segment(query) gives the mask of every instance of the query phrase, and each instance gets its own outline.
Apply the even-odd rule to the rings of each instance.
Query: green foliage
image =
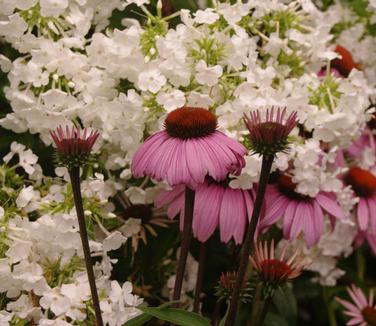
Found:
[[[43,266],[44,276],[49,286],[53,288],[62,284],[67,281],[70,281],[74,273],[80,270],[85,270],[84,262],[80,257],[74,256],[69,262],[62,266],[61,263],[61,258],[55,261],[51,261],[47,260]]]
[[[192,48],[190,55],[196,62],[202,60],[203,60],[210,66],[218,64],[224,56],[224,45],[220,41],[215,38],[202,38],[204,39],[195,40],[195,44],[196,44],[195,48]]]
[[[278,57],[278,61],[280,65],[287,65],[291,70],[291,75],[297,77],[299,77],[303,75],[305,71],[304,63],[303,61],[296,52],[293,52],[289,54],[282,50],[279,55]]]
[[[156,40],[157,40],[159,36],[163,36],[167,33],[168,25],[166,21],[159,17],[149,16],[147,23],[145,26],[145,31],[142,33],[140,41],[141,49],[144,55],[150,57],[148,58],[153,59],[157,54]]]
[[[173,323],[177,325],[186,326],[210,326],[210,321],[206,318],[203,317],[198,314],[190,312],[180,309],[172,308],[146,307],[138,308],[148,315],[166,321]],[[124,326],[128,326],[126,323]]]
[[[269,36],[269,35],[278,31],[281,38],[285,38],[288,30],[295,28],[299,29],[299,19],[298,15],[294,11],[290,10],[283,10],[281,11],[275,11],[266,15],[261,18],[260,23],[262,25],[262,29],[265,35]]]
[[[310,94],[309,103],[317,106],[321,109],[326,109],[331,112],[335,106],[336,106],[341,95],[341,93],[338,89],[339,85],[335,79],[332,75],[327,75],[318,87],[314,89],[310,87],[311,96]]]

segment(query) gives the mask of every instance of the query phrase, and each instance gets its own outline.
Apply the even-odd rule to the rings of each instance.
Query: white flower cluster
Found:
[[[92,323],[94,319],[90,290],[84,263],[81,241],[75,209],[67,202],[67,187],[54,182],[48,189],[49,181],[41,172],[37,183],[31,180],[23,180],[13,171],[20,166],[32,177],[40,167],[37,163],[38,157],[21,144],[13,143],[9,154],[4,157],[5,164],[0,166],[2,187],[0,196],[8,198],[0,209],[0,293],[7,301],[5,309],[0,312],[0,325],[17,325],[18,321],[34,323],[41,325],[71,325],[81,322]],[[122,286],[116,281],[111,279],[112,265],[117,261],[109,258],[108,253],[121,247],[128,240],[118,231],[108,233],[99,220],[98,209],[105,216],[110,209],[106,207],[108,197],[112,195],[111,184],[102,180],[101,175],[83,182],[83,191],[85,198],[99,204],[94,208],[93,204],[88,206],[85,212],[92,217],[106,237],[100,242],[98,235],[95,241],[90,241],[92,256],[98,260],[95,266],[96,279],[104,321],[109,326],[120,326],[141,312],[135,308],[142,303],[142,299],[132,293],[132,284],[126,281]],[[19,162],[12,166],[8,164],[16,153],[19,157]],[[28,216],[33,213],[39,215],[36,220],[30,220]],[[7,187],[12,184],[13,188]]]
[[[13,111],[0,120],[0,125],[16,132],[38,133],[46,145],[51,144],[50,130],[73,120],[100,130],[101,138],[97,145],[105,168],[111,173],[118,170],[122,182],[108,182],[101,175],[83,191],[100,192],[104,197],[99,199],[104,202],[118,191],[124,190],[133,203],[150,204],[154,195],[153,188],[144,189],[133,186],[126,190],[130,178],[129,167],[133,154],[145,137],[162,126],[166,113],[183,105],[209,108],[217,113],[220,128],[229,135],[247,144],[246,130],[242,121],[243,114],[258,108],[262,110],[271,106],[284,106],[299,113],[300,129],[293,132],[291,152],[277,156],[275,168],[292,173],[297,192],[313,197],[320,191],[331,191],[343,197],[344,186],[336,177],[341,171],[335,164],[335,153],[351,144],[361,133],[372,112],[366,110],[375,90],[369,86],[376,83],[375,60],[370,49],[376,49],[375,39],[367,36],[358,42],[356,35],[362,35],[364,27],[357,23],[334,40],[331,32],[333,25],[352,15],[338,3],[323,14],[310,0],[284,1],[239,1],[234,4],[217,3],[215,8],[201,9],[194,13],[184,10],[180,11],[181,24],[169,29],[168,18],[152,15],[145,6],[150,1],[140,0],[119,1],[59,0],[1,0],[0,35],[22,54],[14,62],[0,55],[0,68],[8,74],[10,84],[4,91]],[[333,74],[318,74],[337,56],[334,41],[348,48],[364,67],[364,71],[353,69],[348,78],[337,77]],[[137,20],[123,19],[124,29],[106,29],[111,12],[116,8],[122,10],[130,4],[136,4],[147,18],[143,26]],[[230,183],[235,187],[247,188],[259,179],[260,160],[256,157],[249,157],[244,172]],[[24,188],[19,207],[29,210],[29,197],[37,197],[29,188]],[[31,176],[40,170],[29,156],[30,164],[20,163]]]
[[[369,28],[368,24],[371,25],[376,22],[376,9],[374,1],[369,1],[368,8],[364,8],[365,14],[366,17],[361,17],[354,12],[349,6],[340,1],[336,1],[325,13],[325,19],[331,24],[335,31],[336,42],[350,51],[353,56],[355,61],[363,70],[369,84],[375,87],[376,83],[376,72],[374,68],[376,63],[376,59],[372,54],[376,49],[375,34],[366,30]]]

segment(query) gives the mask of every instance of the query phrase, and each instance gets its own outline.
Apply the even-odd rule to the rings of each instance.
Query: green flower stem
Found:
[[[200,243],[200,248],[199,257],[197,278],[195,290],[194,304],[193,311],[197,313],[199,312],[200,308],[200,297],[202,289],[204,278],[205,267],[206,255],[206,244],[207,243],[204,242]]]
[[[93,303],[96,319],[96,326],[104,326],[103,322],[100,307],[97,289],[96,286],[94,272],[91,259],[90,250],[87,232],[86,228],[84,212],[82,198],[81,193],[80,182],[79,167],[72,167],[69,171],[72,187],[74,199],[77,215],[79,226],[80,234],[84,255],[87,273],[91,292]]]
[[[261,211],[264,200],[265,193],[268,182],[271,169],[274,158],[274,155],[264,155],[262,159],[262,165],[260,178],[252,215],[251,221],[248,227],[246,237],[243,244],[238,271],[238,275],[232,294],[229,312],[224,326],[233,326],[235,323],[240,297],[242,285],[243,285],[248,263],[250,253]]]
[[[192,236],[192,228],[193,214],[195,195],[195,191],[187,187],[186,186],[185,195],[185,200],[184,223],[182,241],[181,246],[180,257],[179,257],[177,269],[173,295],[173,300],[176,301],[180,300],[181,293],[184,274]],[[178,304],[174,305],[178,307]]]
[[[256,288],[255,295],[252,301],[251,316],[251,317],[248,321],[247,326],[262,326],[263,324],[273,298],[274,291],[270,293],[268,293],[265,298],[264,284],[260,282],[257,286]]]

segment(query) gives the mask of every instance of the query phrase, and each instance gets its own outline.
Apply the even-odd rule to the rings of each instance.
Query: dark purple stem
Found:
[[[177,269],[173,295],[173,300],[176,301],[180,300],[181,293],[184,274],[192,236],[192,228],[193,214],[195,195],[195,191],[187,187],[186,186],[185,193],[185,203],[184,220],[183,233],[180,254]],[[178,307],[178,304],[174,305]]]
[[[92,263],[88,238],[86,227],[83,205],[81,193],[80,182],[79,167],[74,167],[69,171],[72,187],[79,226],[80,234],[84,255],[87,273],[91,292],[96,319],[96,326],[104,326],[103,322],[100,307],[98,295],[96,286],[94,273]]]
[[[250,253],[256,229],[259,219],[262,207],[272,165],[274,158],[273,154],[269,156],[263,156],[262,163],[261,173],[252,216],[251,221],[248,227],[246,237],[243,244],[238,271],[238,276],[236,280],[232,294],[229,310],[226,320],[225,326],[233,326],[235,322],[242,287],[248,263]]]
[[[204,242],[200,242],[200,246],[198,268],[197,280],[196,282],[195,293],[193,311],[197,313],[199,312],[200,308],[200,302],[201,294],[204,278],[205,267],[206,253],[206,243]]]

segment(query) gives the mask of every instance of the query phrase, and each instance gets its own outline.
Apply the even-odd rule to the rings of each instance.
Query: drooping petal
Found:
[[[364,198],[360,198],[357,209],[357,217],[359,225],[360,230],[365,231],[367,230],[369,219],[369,212],[366,201]]]
[[[329,194],[321,192],[316,196],[316,199],[320,206],[327,212],[331,215],[339,219],[344,219],[345,215],[342,209],[338,204],[335,199],[336,198],[331,198],[330,194]]]
[[[131,166],[132,172],[135,177],[139,177],[144,175],[146,169],[149,164],[149,159],[152,158],[156,151],[158,151],[159,147],[162,143],[168,139],[167,133],[163,131],[156,133],[148,138],[139,148],[133,157]]]
[[[204,242],[208,240],[215,230],[218,224],[219,220],[219,215],[220,203],[223,196],[223,188],[219,186],[215,185],[208,186],[203,184],[196,189],[196,193],[194,211],[193,226],[193,230],[194,234],[200,242]]]
[[[239,218],[241,211],[237,202],[237,197],[233,191],[233,189],[226,189],[226,190],[223,196],[222,204],[220,212],[219,220],[220,226],[220,237],[222,242],[228,242],[231,238],[236,232],[237,228],[241,222]]]
[[[324,218],[322,209],[319,204],[315,201],[313,201],[313,215],[314,227],[316,236],[315,243],[319,240],[321,235],[322,235],[324,228]]]
[[[376,197],[372,197],[367,200],[367,202],[370,214],[370,219],[371,233],[374,235],[376,235]]]
[[[283,234],[286,239],[290,239],[291,229],[295,214],[295,213],[297,206],[297,202],[295,201],[290,201],[290,202],[286,208],[285,215],[284,213],[283,230]]]
[[[311,203],[303,203],[301,204],[305,204],[306,208],[305,209],[305,215],[301,218],[304,219],[303,228],[304,233],[305,241],[308,247],[310,247],[314,244],[315,244],[319,236],[316,231],[315,226],[315,221],[313,204]]]
[[[271,204],[266,206],[266,210],[265,215],[260,221],[260,226],[261,228],[274,224],[277,220],[283,216],[283,212],[284,212],[287,206],[289,201],[284,195],[276,197],[272,203],[271,201]]]
[[[243,240],[246,227],[247,219],[247,209],[245,201],[243,199],[243,195],[242,190],[236,189],[231,189],[235,198],[235,200],[238,204],[237,206],[238,210],[236,218],[236,227],[233,236],[236,244],[240,244]]]
[[[290,233],[290,239],[292,240],[296,239],[296,238],[302,229],[303,228],[304,220],[310,213],[309,209],[307,209],[306,204],[303,202],[299,202],[298,201],[297,206],[291,226]]]
[[[157,197],[155,201],[156,208],[160,208],[169,204],[179,197],[181,196],[185,197],[184,196],[185,185],[179,185],[175,187],[171,190],[166,191],[162,191]]]
[[[186,142],[185,143],[186,158],[188,167],[192,179],[197,183],[203,183],[204,181],[205,176],[208,172],[204,165],[204,159],[202,156],[200,149],[197,145],[197,143],[194,139]]]

